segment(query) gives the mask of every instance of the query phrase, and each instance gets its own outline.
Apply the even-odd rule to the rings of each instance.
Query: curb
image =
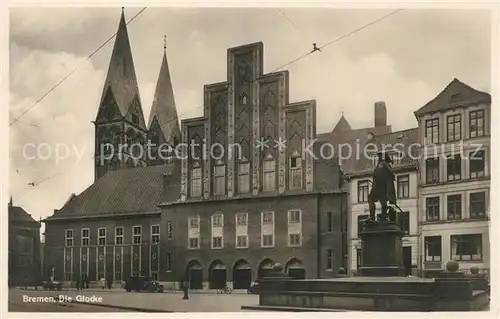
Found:
[[[136,312],[157,313],[172,313],[175,311],[160,310],[156,309],[144,308],[125,306],[122,306],[106,304],[101,304],[82,302],[73,301],[70,303],[88,305],[98,307],[103,307],[116,309],[127,310]]]

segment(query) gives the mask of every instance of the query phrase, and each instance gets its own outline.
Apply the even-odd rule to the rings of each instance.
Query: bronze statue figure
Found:
[[[395,178],[391,165],[392,161],[390,157],[387,153],[379,152],[378,154],[378,162],[376,168],[374,169],[372,187],[368,197],[368,201],[371,220],[375,220],[375,211],[376,209],[375,204],[378,200],[381,205],[381,220],[387,220],[387,212],[388,206],[387,202],[394,205],[396,204],[396,197],[394,184]]]

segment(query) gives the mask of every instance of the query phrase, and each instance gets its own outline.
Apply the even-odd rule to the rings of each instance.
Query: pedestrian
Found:
[[[104,290],[106,286],[106,279],[103,277],[105,276],[101,277],[100,282],[101,289]]]

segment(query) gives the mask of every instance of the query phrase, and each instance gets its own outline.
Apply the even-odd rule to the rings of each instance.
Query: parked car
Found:
[[[60,291],[62,290],[62,286],[61,282],[55,281],[43,281],[42,286],[43,290],[47,290],[56,291],[54,290]]]
[[[142,291],[153,292],[163,292],[164,288],[160,283],[148,277],[144,276],[133,276],[125,281],[124,289],[128,292],[133,291],[138,292]]]

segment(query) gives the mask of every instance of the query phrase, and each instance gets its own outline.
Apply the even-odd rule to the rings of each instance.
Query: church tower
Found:
[[[121,168],[143,166],[145,165],[144,151],[142,148],[146,140],[147,130],[143,113],[127,29],[123,8],[106,79],[104,85],[95,123],[95,176],[96,180],[110,170],[116,170]]]
[[[169,145],[174,148],[180,141],[180,131],[175,101],[166,53],[166,39],[164,39],[164,52],[162,60],[158,79],[154,97],[149,118],[148,129],[148,140],[151,141],[151,156],[148,160],[148,165],[156,165],[165,163],[169,155],[168,148],[163,146],[159,149],[159,145]]]

